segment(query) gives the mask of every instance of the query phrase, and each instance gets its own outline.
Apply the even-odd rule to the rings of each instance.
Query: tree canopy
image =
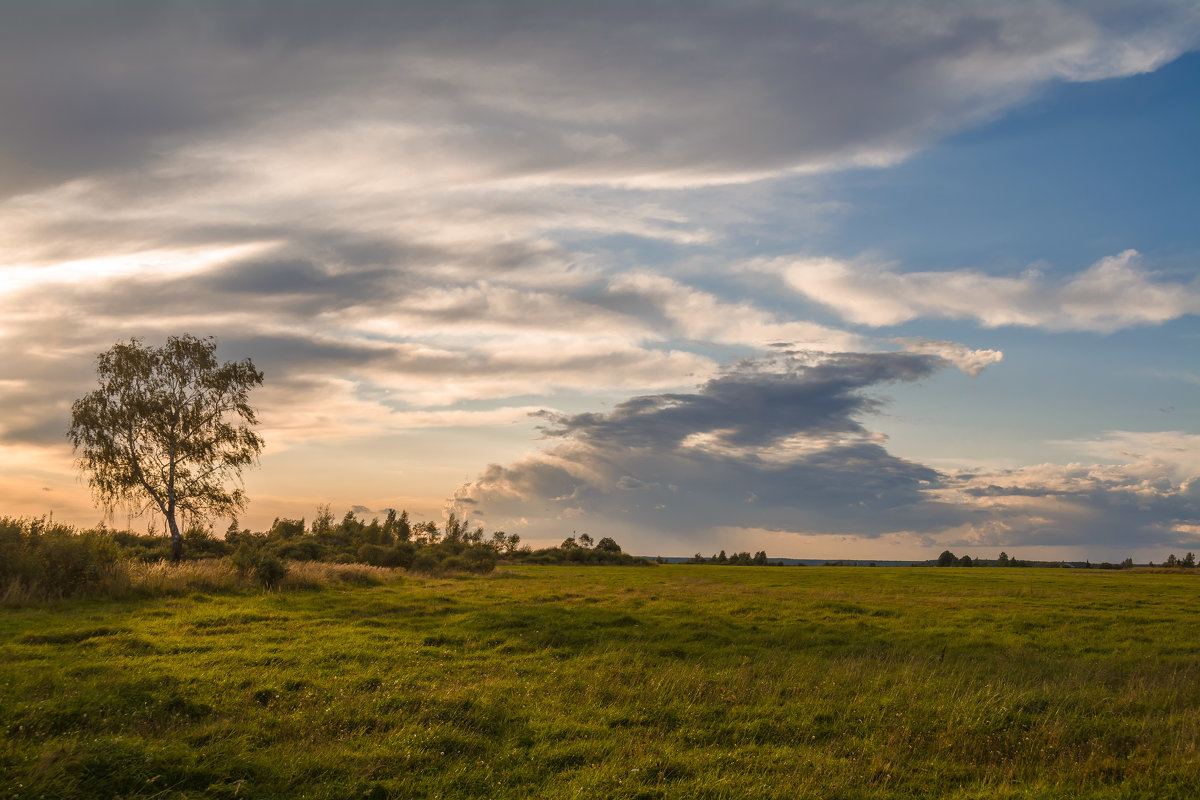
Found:
[[[97,501],[108,510],[127,506],[138,514],[155,507],[164,515],[171,535],[173,560],[182,555],[182,537],[176,515],[182,513],[195,518],[234,514],[246,505],[240,482],[242,468],[254,462],[264,444],[253,429],[258,417],[249,403],[249,390],[262,384],[263,374],[249,361],[218,363],[215,339],[185,335],[168,338],[162,347],[147,347],[137,338],[118,343],[97,357],[99,388],[74,402],[68,434]]]

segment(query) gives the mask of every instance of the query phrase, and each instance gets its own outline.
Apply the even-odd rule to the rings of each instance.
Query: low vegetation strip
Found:
[[[650,560],[629,555],[610,537],[593,543],[590,536],[569,537],[559,546],[535,550],[519,546],[520,536],[497,531],[487,540],[482,527],[471,528],[451,513],[441,529],[432,522],[410,523],[406,512],[390,511],[382,525],[377,518],[367,524],[350,512],[336,525],[326,505],[308,528],[303,519],[276,519],[269,532],[239,530],[234,522],[221,538],[197,524],[181,534],[178,551],[167,537],[99,527],[81,530],[45,519],[0,517],[0,603],[11,605],[52,601],[78,596],[115,598],[128,595],[161,594],[182,589],[293,588],[403,570],[420,574],[491,573],[500,558],[509,563],[652,566]],[[340,567],[314,567],[318,563]]]
[[[328,583],[316,591],[201,591],[118,600],[80,599],[0,610],[0,769],[5,797],[507,798],[1192,797],[1200,780],[1200,641],[1191,633],[1200,608],[1200,586],[1191,575],[1112,572],[887,568],[852,570],[829,568],[747,570],[729,567],[668,565],[654,569],[515,566],[484,575],[420,576]]]

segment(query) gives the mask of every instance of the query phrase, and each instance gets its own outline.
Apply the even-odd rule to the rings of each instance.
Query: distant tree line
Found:
[[[441,528],[434,522],[413,522],[406,511],[389,510],[382,522],[376,517],[367,523],[350,510],[337,522],[328,505],[322,505],[309,525],[305,519],[276,518],[268,531],[257,533],[239,527],[236,521],[232,522],[222,539],[203,529],[192,529],[185,538],[185,555],[232,555],[236,563],[252,570],[266,570],[287,561],[324,561],[338,563],[363,563],[373,566],[400,568],[424,573],[445,572],[487,573],[493,570],[499,557],[512,553],[519,546],[520,536],[498,531],[487,537],[482,526],[475,527],[451,513]]]
[[[1187,552],[1183,558],[1178,558],[1174,553],[1170,554],[1162,566],[1166,567],[1190,569],[1196,567],[1196,558],[1195,554],[1191,552]],[[1152,562],[1149,566],[1154,566]]]
[[[604,537],[596,542],[588,533],[567,537],[559,546],[534,550],[528,549],[517,550],[509,555],[513,561],[535,564],[621,565],[632,565],[643,566],[654,565],[652,561],[625,553],[617,542],[610,537]]]
[[[568,538],[557,547],[536,549],[521,545],[520,535],[499,530],[488,535],[482,526],[475,526],[451,513],[441,527],[431,521],[413,522],[406,511],[389,510],[383,522],[374,517],[369,523],[349,511],[337,522],[325,504],[307,527],[304,519],[277,518],[265,534],[240,530],[234,521],[221,541],[202,529],[193,533],[199,553],[211,552],[223,540],[224,552],[252,560],[257,553],[263,559],[331,561],[341,563],[363,563],[374,566],[398,568],[426,573],[445,572],[487,573],[493,570],[498,560],[514,563],[553,564],[618,564],[651,563],[626,554],[612,538],[604,537],[595,543],[589,535]]]
[[[783,561],[770,562],[765,551],[759,551],[752,555],[748,552],[738,552],[729,557],[724,550],[706,559],[702,554],[697,553],[685,563],[694,564],[709,564],[743,566],[783,566]]]
[[[1015,558],[1002,551],[995,560],[979,559],[973,559],[968,555],[959,557],[949,550],[945,550],[941,553],[936,561],[936,566],[941,567],[1062,567],[1075,566],[1090,569],[1131,569],[1134,565],[1132,558],[1128,558],[1117,564],[1109,562],[1103,562],[1093,565],[1090,561],[1086,561],[1081,564],[1062,561],[1053,562],[1041,561],[1028,561]]]

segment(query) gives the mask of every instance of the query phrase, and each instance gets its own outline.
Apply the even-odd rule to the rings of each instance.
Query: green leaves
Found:
[[[233,514],[245,505],[242,489],[226,485],[240,480],[242,468],[253,463],[262,450],[263,441],[253,430],[258,415],[248,401],[251,388],[262,384],[263,375],[250,361],[218,363],[215,339],[185,335],[168,338],[161,348],[146,347],[138,338],[118,343],[97,358],[98,389],[74,402],[69,436],[98,503],[107,509],[128,506],[140,513],[154,506],[166,517],[173,541],[181,539],[175,515],[180,511],[194,517]]]

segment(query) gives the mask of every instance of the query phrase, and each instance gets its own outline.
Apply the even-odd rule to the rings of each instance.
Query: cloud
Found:
[[[1200,435],[1177,430],[1172,431],[1137,432],[1131,431],[1110,431],[1101,436],[1088,439],[1065,440],[1053,443],[1060,446],[1072,448],[1086,455],[1101,459],[1103,463],[1119,465],[1137,464],[1144,471],[1161,472],[1171,481],[1181,484],[1200,476]]]
[[[740,530],[759,536],[771,531],[807,537],[889,537],[919,546],[1116,548],[1195,547],[1194,534],[1200,527],[1200,436],[1180,432],[1138,433],[1114,432],[1098,439],[1065,443],[1113,464],[1045,464],[1014,469],[941,472],[887,452],[886,437],[866,429],[861,420],[881,407],[867,390],[898,381],[909,382],[927,377],[950,364],[938,356],[907,353],[839,354],[806,363],[792,359],[747,363],[707,382],[695,392],[637,396],[604,413],[544,414],[546,438],[561,442],[509,465],[492,464],[475,479],[459,488],[451,506],[501,527],[520,525],[533,536],[551,539],[572,528],[674,541],[681,547],[709,545],[715,535]]]
[[[936,496],[959,507],[976,518],[969,523],[946,531],[945,541],[971,545],[1002,546],[1061,546],[1074,548],[1143,550],[1153,548],[1195,548],[1200,515],[1200,485],[1195,477],[1181,483],[1171,483],[1158,472],[1139,464],[1110,467],[1047,464],[999,473],[978,474],[947,480],[952,488]]]
[[[917,355],[891,354],[844,354],[810,365],[789,358],[779,362],[749,362],[720,377],[712,379],[698,393],[643,396],[623,402],[610,413],[552,417],[546,435],[621,446],[675,449],[692,436],[712,433],[721,442],[740,447],[758,447],[776,444],[796,434],[821,437],[865,434],[865,430],[854,417],[877,409],[879,403],[858,392],[874,384],[916,380],[930,375],[941,366],[941,360]]]
[[[578,413],[547,421],[566,437],[518,476],[501,472],[494,483],[530,481],[581,499],[551,503],[555,514],[593,513],[603,496],[642,498],[625,516],[653,521],[687,495],[697,511],[680,519],[727,518],[727,507],[750,508],[767,528],[837,528],[835,507],[865,508],[850,526],[869,532],[941,514],[922,481],[938,482],[927,468],[894,457],[860,419],[874,408],[868,389],[929,374],[951,363],[973,375],[1000,355],[940,341],[881,342],[802,316],[803,306],[756,275],[727,266],[745,257],[737,239],[765,219],[819,215],[820,197],[777,209],[778,197],[752,181],[896,163],[946,135],[991,118],[1058,80],[1099,80],[1156,69],[1198,41],[1195,10],[1172,2],[991,4],[852,2],[470,3],[50,2],[6,7],[0,44],[0,351],[20,357],[0,360],[0,446],[51,445],[67,425],[68,401],[91,388],[95,354],[131,335],[153,342],[184,330],[218,336],[224,358],[252,357],[269,378],[259,398],[274,443],[350,438],[428,424],[491,424],[531,405],[571,408],[613,397],[674,398],[643,408],[622,404],[592,423]],[[877,270],[889,290],[873,294],[849,277],[818,298],[852,321],[947,315],[984,322],[1107,330],[1194,313],[1195,287],[1159,281],[1123,255],[1061,285],[1031,275],[1008,282],[975,273],[946,273],[936,279]],[[601,429],[627,434],[640,426],[654,447],[629,445],[629,457],[605,449]],[[720,373],[722,363],[770,352],[792,353],[795,361]],[[910,352],[826,359],[818,355],[899,345]],[[815,224],[805,217],[786,222],[789,241]],[[650,418],[683,435],[666,441]],[[956,307],[955,290],[976,304]],[[773,412],[751,417],[756,401]]]
[[[313,3],[130,3],[36,4],[9,9],[0,37],[0,105],[11,111],[0,126],[0,297],[3,349],[26,354],[27,378],[51,342],[74,357],[72,387],[85,384],[87,358],[122,336],[158,337],[184,329],[216,334],[242,357],[259,353],[273,380],[290,388],[321,367],[368,389],[402,387],[417,406],[552,391],[655,391],[710,377],[721,358],[759,353],[771,344],[819,352],[870,348],[858,335],[805,320],[749,290],[725,297],[685,271],[653,273],[636,247],[664,247],[651,263],[685,263],[690,248],[719,246],[724,231],[671,187],[735,182],[865,163],[886,164],[1020,100],[1049,80],[1092,80],[1155,68],[1193,43],[1196,18],[1176,5],[1139,3],[1133,16],[1048,2],[1033,7],[910,5],[901,13],[890,4],[662,3],[648,9],[602,3],[474,4],[466,11],[433,4]],[[1071,300],[1085,317],[1102,287],[1084,284]],[[1115,274],[1097,281],[1127,295],[1140,284]],[[1159,300],[1151,283],[1132,314]],[[53,424],[29,418],[27,430]],[[342,358],[325,357],[334,341]]]
[[[925,353],[939,356],[972,377],[976,377],[989,365],[1000,362],[1003,358],[1003,352],[993,349],[977,350],[958,343],[936,340],[914,339],[898,339],[894,341],[899,344],[906,350],[917,353]]]
[[[735,525],[795,531],[850,532],[874,536],[947,513],[926,497],[941,478],[936,471],[888,454],[881,437],[867,430],[858,419],[880,408],[880,401],[864,392],[872,387],[928,377],[947,364],[936,356],[896,353],[834,355],[812,363],[790,358],[745,363],[711,380],[694,392],[639,396],[623,402],[607,413],[546,414],[545,436],[564,442],[509,466],[491,465],[474,481],[459,488],[454,501],[502,526],[518,518],[546,532],[565,519],[586,519],[594,525],[702,532],[717,526]]]
[[[1017,277],[992,276],[971,270],[935,272],[898,272],[868,265],[856,265],[828,258],[763,262],[755,267],[780,273],[793,290],[830,307],[847,321],[877,327],[895,325],[919,318],[969,319],[988,327],[1015,326],[1108,333],[1133,326],[1158,324],[1184,316],[1200,313],[1200,285],[1159,281],[1139,266],[1140,255],[1128,249],[1062,281],[1049,280],[1033,269]]]
[[[349,3],[338,7],[279,2],[69,4],[53,2],[10,8],[0,40],[0,70],[19,77],[0,88],[0,106],[19,110],[0,131],[0,186],[19,193],[81,175],[102,175],[145,163],[154,154],[204,143],[226,146],[245,131],[260,131],[276,160],[294,158],[316,182],[337,179],[359,162],[364,176],[387,153],[406,156],[397,173],[414,184],[474,182],[484,178],[658,184],[737,180],[789,170],[892,163],[939,136],[997,113],[1052,80],[1094,80],[1152,70],[1195,44],[1198,24],[1195,9],[1175,2],[1114,3],[1098,8],[1051,2],[1030,5],[860,2],[837,4],[667,2],[649,8],[598,2],[497,4]],[[298,131],[322,131],[297,141]]]
[[[1104,463],[1043,464],[1003,470],[966,470],[948,475],[931,494],[963,510],[969,521],[944,531],[943,543],[973,546],[1027,546],[1147,550],[1196,547],[1200,518],[1200,436],[1179,431],[1147,432],[1114,431],[1095,439],[1058,442],[1086,455],[1100,458]]]
[[[805,321],[787,320],[766,312],[749,302],[727,302],[711,293],[698,290],[665,276],[636,272],[616,276],[608,284],[609,303],[618,306],[641,306],[643,310],[650,310],[678,335],[693,340],[764,347],[769,345],[784,344],[795,349],[831,352],[843,351],[864,346],[866,342],[860,337],[845,331]]]

